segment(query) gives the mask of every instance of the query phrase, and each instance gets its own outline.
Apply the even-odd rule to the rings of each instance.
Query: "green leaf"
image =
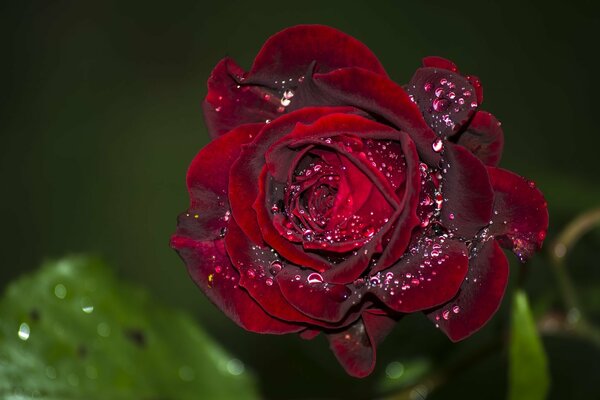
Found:
[[[509,356],[509,400],[541,400],[546,398],[550,382],[546,355],[529,306],[526,294],[520,290],[515,293],[513,304],[511,334]]]
[[[0,302],[0,398],[7,399],[35,398],[40,399],[161,399],[253,399],[257,397],[251,378],[240,361],[229,356],[221,349],[188,317],[179,312],[162,307],[151,300],[148,293],[117,280],[101,262],[84,258],[72,258],[48,264],[32,276],[22,278],[9,286],[4,297]]]

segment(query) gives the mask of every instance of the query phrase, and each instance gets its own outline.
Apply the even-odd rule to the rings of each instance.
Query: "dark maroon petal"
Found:
[[[190,208],[187,212],[180,215],[178,221],[178,234],[190,237],[197,240],[211,240],[219,238],[222,230],[226,228],[226,222],[229,218],[229,206],[227,194],[229,175],[229,169],[232,163],[239,155],[242,145],[250,140],[260,130],[260,125],[253,124],[240,127],[214,140],[201,150],[196,156],[189,167],[186,180],[191,200]]]
[[[298,25],[279,32],[268,39],[255,59],[249,75],[254,78],[265,80],[287,80],[291,77],[295,79],[305,73],[310,65],[315,62],[317,71],[324,72],[346,67],[361,67],[383,76],[387,76],[386,72],[375,55],[364,44],[352,37],[340,31],[327,26],[317,25]]]
[[[245,73],[233,60],[226,58],[217,64],[208,81],[208,92],[203,104],[203,109],[206,123],[211,137],[215,138],[242,124],[253,123],[264,123],[268,120],[272,120],[280,114],[278,110],[281,105],[279,97],[273,95],[271,90],[257,86],[240,86],[241,80]]]
[[[319,330],[307,328],[307,329],[299,333],[299,335],[302,339],[307,340],[311,340],[317,337],[321,332],[321,330]]]
[[[356,293],[353,293],[351,289],[345,285],[330,284],[325,281],[322,275],[313,271],[290,265],[289,265],[276,276],[275,280],[287,301],[301,312],[312,318],[317,319],[331,323],[338,323],[346,316],[352,307],[358,304],[358,298]]]
[[[233,265],[240,274],[239,285],[247,290],[251,297],[268,313],[273,316],[286,321],[311,324],[331,327],[331,324],[327,324],[309,317],[290,305],[275,282],[275,277],[283,270],[288,269],[288,262],[279,258],[270,248],[253,245],[233,220],[229,225],[225,240],[227,252]]]
[[[444,152],[445,170],[442,180],[442,191],[444,202],[441,212],[441,219],[444,226],[458,236],[469,239],[473,237],[484,227],[488,225],[491,218],[494,195],[486,167],[477,158],[464,148],[450,143],[446,143]]]
[[[478,77],[473,75],[469,75],[465,77],[469,82],[475,89],[476,94],[477,98],[477,102],[482,105],[483,99],[483,89],[480,81]]]
[[[347,68],[333,71],[327,74],[315,74],[312,84],[304,90],[310,93],[298,93],[302,103],[319,105],[324,104],[346,105],[353,106],[365,111],[379,119],[385,120],[397,129],[407,132],[416,144],[421,158],[431,165],[437,165],[440,157],[432,148],[432,144],[436,139],[436,135],[427,125],[419,109],[411,100],[405,91],[397,84],[385,77],[359,68]]]
[[[464,339],[478,330],[490,319],[497,310],[503,297],[508,280],[509,269],[506,257],[496,241],[492,239],[485,242],[479,250],[471,256],[468,274],[457,296],[442,306],[427,312],[427,316],[454,342]]]
[[[397,319],[368,310],[362,313],[362,318],[346,329],[335,333],[327,334],[331,349],[340,363],[349,375],[360,378],[368,376],[374,370],[376,359],[376,351],[377,347],[396,325]]]
[[[467,79],[461,75],[445,68],[423,67],[416,71],[406,88],[420,109],[423,116],[429,127],[439,135],[445,137],[452,135],[460,130],[475,112],[479,104],[475,89]]]
[[[430,239],[426,237],[392,267],[371,276],[365,284],[370,286],[369,292],[373,293],[389,307],[398,312],[408,313],[427,309],[444,303],[456,295],[467,273],[468,262],[467,249],[464,243],[457,240],[435,237]]]
[[[457,142],[460,145],[468,149],[485,164],[491,166],[495,166],[499,163],[502,153],[504,142],[504,137],[500,122],[490,113],[483,111],[478,111],[473,118],[464,132],[460,133]]]
[[[541,192],[537,189],[532,181],[528,181],[510,171],[493,167],[488,167],[488,171],[494,191],[494,212],[489,230],[489,234],[497,238],[502,246],[511,250],[518,256],[521,261],[525,261],[534,252],[540,249],[545,238],[548,227],[548,217],[547,204]]]
[[[283,334],[301,331],[306,327],[300,325],[280,320],[269,316],[238,284],[240,274],[232,267],[225,251],[223,240],[207,241],[198,241],[191,238],[175,234],[171,240],[171,245],[179,254],[184,261],[192,278],[209,299],[231,319],[246,330],[261,333]]]
[[[423,67],[430,67],[444,69],[454,72],[458,73],[458,69],[456,65],[451,61],[447,59],[441,57],[435,56],[430,56],[423,58],[422,63]]]

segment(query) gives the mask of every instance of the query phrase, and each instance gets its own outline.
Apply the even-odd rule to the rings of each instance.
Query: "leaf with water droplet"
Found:
[[[33,275],[20,279],[9,286],[0,304],[0,398],[19,390],[25,393],[38,393],[36,399],[107,399],[156,398],[189,399],[205,398],[226,399],[257,399],[250,377],[241,361],[227,355],[188,317],[180,313],[165,309],[151,301],[148,293],[117,280],[101,262],[84,258],[71,258],[46,265]]]
[[[517,291],[513,301],[509,361],[509,400],[542,400],[546,398],[549,386],[549,374],[546,355],[529,306],[526,294],[522,291]]]

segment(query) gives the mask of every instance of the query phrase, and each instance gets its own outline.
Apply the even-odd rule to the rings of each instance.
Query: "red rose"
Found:
[[[194,281],[218,307],[243,328],[254,332],[279,334],[297,332],[306,338],[325,333],[337,358],[352,376],[367,376],[374,368],[376,347],[403,314],[421,311],[454,342],[469,336],[489,320],[500,304],[507,283],[508,263],[500,245],[512,250],[523,260],[542,245],[548,225],[546,202],[533,184],[510,172],[496,167],[502,150],[503,136],[499,123],[491,114],[479,110],[483,92],[477,77],[461,75],[451,61],[429,56],[404,88],[391,81],[375,56],[362,43],[332,28],[321,26],[296,26],[278,33],[266,42],[247,73],[228,58],[220,62],[210,76],[204,110],[212,141],[197,154],[186,176],[192,205],[179,219],[178,228],[170,243],[184,260]]]

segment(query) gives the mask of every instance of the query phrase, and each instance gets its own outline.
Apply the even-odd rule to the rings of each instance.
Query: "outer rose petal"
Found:
[[[259,131],[261,124],[242,126],[215,140],[202,149],[193,160],[187,172],[187,185],[191,200],[190,209],[185,213],[181,214],[178,220],[178,234],[198,240],[211,240],[219,238],[221,229],[226,228],[224,222],[228,215],[229,207],[227,196],[229,169],[233,161],[239,156],[242,145],[250,140]]]
[[[467,249],[464,243],[450,239],[442,241],[437,237],[418,246],[414,253],[410,252],[390,268],[371,277],[369,283],[375,282],[370,291],[374,294],[393,310],[398,312],[407,313],[424,310],[444,303],[456,295],[467,273],[468,267]]]
[[[361,67],[384,76],[388,76],[377,58],[368,47],[356,39],[340,31],[330,27],[321,25],[298,25],[279,32],[268,39],[257,56],[249,73],[250,77],[268,81],[295,78],[305,73],[311,63],[316,62],[316,67],[319,72],[328,72],[339,68],[350,67]]]
[[[208,92],[203,104],[203,109],[206,123],[211,137],[216,138],[226,133],[237,126],[249,123],[262,123],[275,118],[281,114],[277,111],[280,106],[279,96],[272,96],[273,91],[263,87],[255,86],[240,86],[241,80],[245,73],[233,60],[226,58],[219,62],[212,72],[208,82]]]
[[[286,321],[316,325],[330,328],[336,326],[309,317],[290,305],[287,299],[283,296],[279,287],[274,281],[277,274],[288,268],[287,262],[276,257],[270,249],[253,245],[236,224],[233,220],[229,226],[225,239],[227,252],[234,266],[240,274],[239,285],[246,289],[252,298],[267,312],[273,316]]]
[[[469,270],[467,277],[456,297],[442,306],[427,312],[427,316],[454,342],[464,339],[480,329],[493,315],[497,310],[500,304],[506,288],[509,273],[508,262],[503,252],[495,240],[487,240],[476,254],[471,255]]]
[[[468,149],[485,164],[491,166],[495,166],[499,163],[502,153],[504,142],[503,132],[497,119],[490,113],[483,111],[478,111],[470,122],[465,131],[459,134],[456,143]]]
[[[424,67],[417,70],[406,87],[407,92],[413,97],[428,125],[438,134],[443,137],[449,136],[459,131],[475,112],[479,103],[476,97],[475,89],[467,79],[461,75],[445,68]]]
[[[208,83],[208,93],[203,105],[205,116],[211,137],[216,137],[242,124],[262,122],[274,119],[286,112],[286,101],[282,96],[288,90],[294,91],[303,84],[305,74],[308,82],[314,70],[324,72],[346,67],[361,67],[383,76],[387,77],[385,71],[373,53],[361,42],[333,28],[317,25],[300,25],[283,30],[271,37],[264,45],[254,61],[251,71],[247,73],[230,59],[224,59],[214,68]]]
[[[493,167],[488,167],[488,171],[494,191],[494,213],[489,230],[490,234],[497,238],[502,246],[511,250],[518,256],[521,261],[525,261],[534,251],[540,249],[548,228],[548,214],[546,202],[541,192],[535,186],[533,182],[529,182],[517,175],[509,171]]]
[[[423,58],[422,63],[424,67],[429,67],[445,69],[454,72],[458,73],[458,69],[456,65],[451,61],[447,59],[441,57],[435,56],[430,56]]]
[[[332,350],[337,358],[349,375],[360,378],[368,376],[373,370],[376,362],[376,351],[377,347],[396,325],[397,319],[375,311],[368,310],[362,313],[362,319],[358,321],[346,329],[336,333],[331,333],[327,335]]]
[[[450,143],[446,143],[445,157],[447,172],[443,175],[442,186],[442,191],[445,201],[442,210],[441,218],[443,225],[461,237],[466,238],[472,238],[483,228],[488,225],[491,218],[494,196],[486,168],[477,158],[464,148]]]
[[[250,297],[248,293],[238,286],[239,274],[232,266],[225,252],[223,240],[207,241],[197,241],[186,237],[175,235],[171,240],[171,245],[179,254],[186,264],[191,277],[212,302],[218,307],[231,319],[243,328],[252,332],[279,334],[298,332],[304,329],[304,326],[280,320],[270,316]]]
[[[431,165],[437,165],[440,159],[439,155],[432,150],[432,144],[436,139],[436,135],[427,125],[419,109],[410,99],[404,89],[389,79],[382,76],[360,68],[346,68],[333,71],[326,74],[315,74],[312,85],[308,85],[298,92],[298,100],[295,104],[334,105],[350,105],[365,111],[379,119],[383,119],[399,130],[407,132],[415,143],[421,157]]]

